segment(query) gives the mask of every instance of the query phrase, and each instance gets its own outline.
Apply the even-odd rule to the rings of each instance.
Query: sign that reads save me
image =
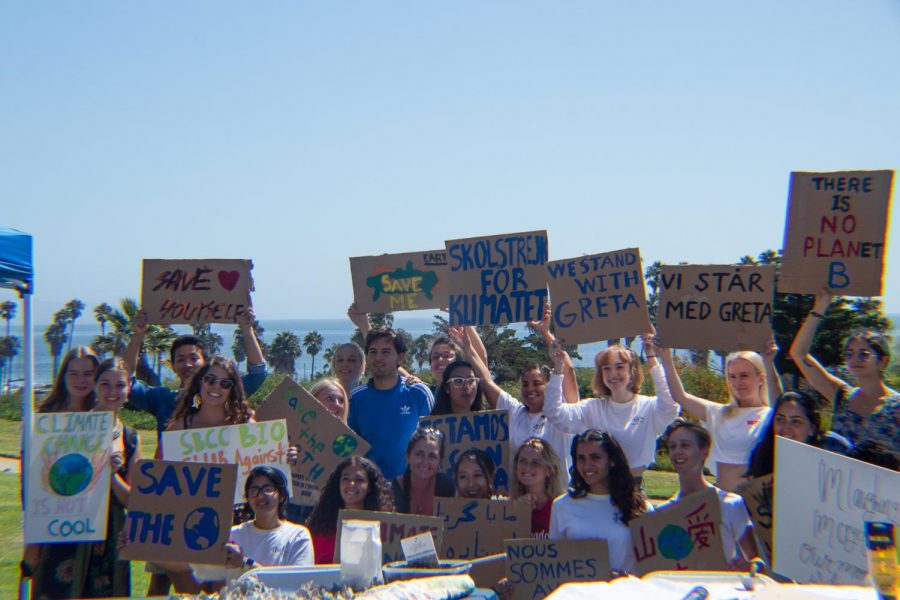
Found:
[[[564,540],[521,539],[505,541],[507,555],[506,568],[507,579],[513,587],[513,600],[534,600],[546,597],[561,584],[578,581],[607,581],[610,577],[609,551],[607,541],[602,539]]]
[[[800,583],[817,583],[833,585],[868,585],[864,521],[888,521],[900,527],[900,473],[852,459],[778,436],[776,440],[776,456],[774,493],[774,570]]]
[[[531,537],[531,504],[524,500],[489,500],[458,498],[438,498],[434,499],[435,514],[444,519],[444,536],[440,554],[442,558],[461,560],[478,558],[504,552],[506,548],[504,540]]]
[[[446,250],[439,250],[349,258],[355,303],[360,310],[367,313],[378,313],[435,308],[439,309],[448,306]]]
[[[493,487],[495,493],[509,493],[510,477],[508,470],[511,459],[509,440],[509,413],[505,410],[495,410],[424,417],[419,419],[419,426],[438,429],[444,436],[445,450],[448,458],[447,475],[453,477],[458,456],[464,451],[475,448],[485,451],[492,459],[496,468]]]
[[[681,265],[677,266],[662,266],[659,281],[660,292],[657,313],[657,329],[662,345],[671,348],[713,349],[723,351],[750,350],[763,351],[772,333],[770,322],[774,295],[775,266],[699,265]]]
[[[392,513],[373,511],[341,509],[339,513],[334,562],[340,563],[341,534],[343,520],[379,521],[381,529],[382,555],[382,564],[404,560],[404,555],[401,545],[402,539],[430,531],[433,536],[436,549],[440,548],[443,537],[444,521],[440,517]]]
[[[816,294],[826,287],[834,293],[853,296],[878,296],[882,294],[888,218],[892,186],[893,170],[813,173],[795,172],[791,174],[787,219],[781,268],[777,290],[782,293]]]
[[[141,306],[147,312],[150,323],[160,324],[183,323],[235,323],[251,305],[250,293],[253,289],[251,274],[252,264],[251,260],[225,259],[189,259],[179,260],[143,259]]]
[[[307,391],[289,377],[285,377],[256,410],[256,419],[261,422],[283,419],[287,424],[288,446],[296,446],[298,450],[298,462],[290,467],[294,497],[292,503],[304,506],[313,506],[318,500],[320,490],[339,463],[353,454],[362,455],[369,451],[370,445],[359,437],[339,419],[333,415]]]
[[[272,466],[282,472],[286,481],[290,481],[291,475],[287,460],[288,439],[286,423],[284,419],[234,425],[162,432],[162,453],[164,459],[175,461],[239,465],[233,499],[234,503],[244,503],[244,483],[251,470],[258,465]]]
[[[637,574],[642,575],[659,570],[727,570],[728,566],[724,553],[721,511],[718,497],[714,488],[693,494],[661,509],[638,517],[629,523],[632,537],[633,550],[637,563]]]
[[[233,513],[233,493],[237,480],[237,466],[229,464],[200,464],[153,460],[142,460],[137,462],[130,492],[125,530],[128,543],[120,553],[122,559],[151,561],[162,560],[224,565],[226,552],[224,546],[230,535]]]
[[[548,241],[546,231],[529,232],[445,241],[449,269],[448,282],[450,325],[471,325],[502,324],[541,319],[547,294],[547,274],[544,266],[548,259]]]
[[[640,335],[652,330],[647,309],[646,292],[639,249],[634,248],[612,252],[546,263],[553,310],[553,321],[557,337],[569,344],[578,344]]]
[[[41,413],[35,414],[26,483],[27,487],[24,534],[26,543],[45,543],[99,541],[105,540],[110,489],[110,457],[113,450],[113,413],[108,411]]]

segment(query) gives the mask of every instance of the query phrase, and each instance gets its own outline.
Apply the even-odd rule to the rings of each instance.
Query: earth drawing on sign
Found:
[[[184,537],[185,543],[190,549],[200,551],[210,548],[218,539],[220,530],[218,514],[212,509],[208,507],[200,507],[189,514],[185,520],[184,529]]]
[[[391,272],[382,273],[371,276],[366,279],[366,286],[374,290],[372,300],[377,301],[382,295],[420,293],[424,293],[429,300],[433,299],[433,291],[438,282],[438,275],[433,271],[423,271],[414,268],[411,260],[407,261],[406,268],[398,268]]]
[[[67,497],[77,495],[86,489],[93,478],[94,470],[90,460],[82,454],[72,453],[61,457],[51,467],[48,476],[48,483],[50,487],[56,494]]]

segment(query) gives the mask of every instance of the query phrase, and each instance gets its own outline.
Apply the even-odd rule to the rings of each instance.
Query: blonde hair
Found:
[[[551,500],[562,494],[563,490],[560,481],[561,460],[550,445],[544,439],[533,437],[525,440],[516,452],[513,461],[513,469],[517,469],[517,463],[522,450],[528,446],[537,451],[540,458],[540,462],[548,471],[545,483],[545,492]],[[511,488],[512,498],[518,498],[527,493],[525,486],[519,482],[517,475],[514,475],[514,484]]]
[[[740,359],[744,360],[750,363],[756,372],[762,379],[759,392],[761,401],[763,406],[770,406],[770,401],[768,390],[768,382],[764,362],[760,354],[750,351],[737,351],[727,355],[725,361],[725,379],[729,397],[728,405],[726,406],[725,413],[726,418],[732,416],[735,410],[740,407],[736,398],[734,395],[728,375],[728,371],[733,361]]]
[[[595,372],[592,380],[591,387],[595,394],[602,397],[611,397],[612,391],[603,383],[602,371],[602,367],[611,362],[615,355],[621,356],[629,366],[629,381],[628,388],[631,392],[636,394],[640,391],[642,380],[642,374],[639,361],[636,353],[629,348],[619,345],[615,345],[609,347],[598,353],[595,359]]]
[[[339,379],[332,377],[327,377],[319,380],[310,388],[309,393],[315,397],[328,386],[333,386],[340,390],[344,395],[344,404],[343,413],[340,418],[345,424],[347,423],[349,412],[350,395]]]

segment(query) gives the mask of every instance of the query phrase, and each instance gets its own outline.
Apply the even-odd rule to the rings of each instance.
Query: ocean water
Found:
[[[356,327],[347,319],[300,319],[296,320],[261,320],[264,329],[263,340],[269,342],[281,331],[291,331],[301,339],[311,331],[318,331],[324,338],[323,350],[336,343],[348,342]],[[46,324],[34,326],[35,350],[35,385],[51,384],[53,360],[43,336]],[[393,326],[407,330],[413,337],[433,333],[433,320],[425,318],[407,318],[398,313]],[[100,325],[91,319],[77,321],[72,346],[89,345],[100,332]],[[578,349],[582,358],[575,361],[576,366],[593,366],[593,356],[607,346],[605,342],[580,345]],[[221,353],[233,359],[230,348],[235,327],[230,325],[214,324],[211,328],[225,339]],[[296,363],[297,374],[302,378],[309,377],[312,359],[304,352]],[[21,383],[23,376],[23,360],[21,354],[13,362],[13,384]],[[896,341],[900,324],[900,314],[890,314],[890,318],[894,327],[893,334]],[[527,333],[525,324],[516,323],[510,326],[522,337]],[[177,325],[172,327],[179,333],[190,333],[189,326]],[[320,372],[322,363],[322,351],[316,357],[316,370]],[[14,323],[10,334],[21,337],[21,324],[17,329]],[[173,374],[164,367],[163,378],[174,378]],[[633,346],[636,350],[640,344],[636,342]]]

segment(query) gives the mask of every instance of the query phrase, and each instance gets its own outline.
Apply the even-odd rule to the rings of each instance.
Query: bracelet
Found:
[[[647,359],[654,358],[654,359],[657,358],[657,355],[652,355],[646,354],[645,356]]]
[[[242,562],[242,567],[245,569],[251,569],[255,566],[255,561],[251,558],[249,557],[245,557]]]
[[[810,310],[810,315],[817,318],[822,319],[826,318],[825,317],[824,315],[816,311],[812,310],[811,312]]]

